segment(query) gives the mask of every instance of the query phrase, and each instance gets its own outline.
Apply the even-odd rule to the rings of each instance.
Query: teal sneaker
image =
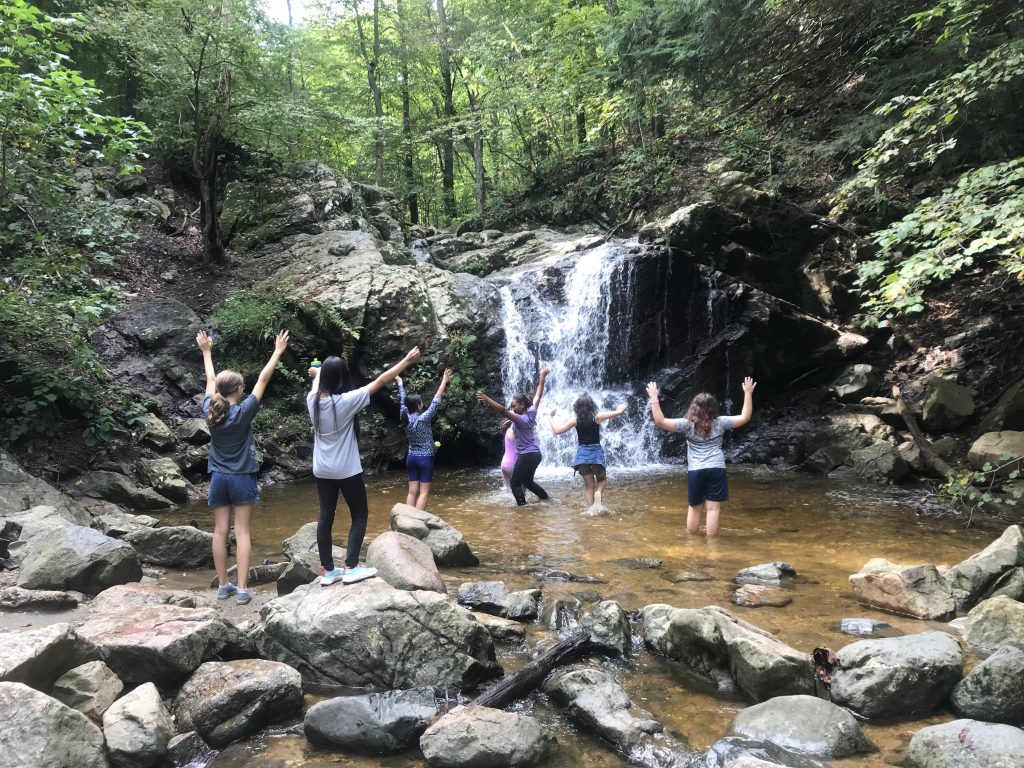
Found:
[[[217,599],[226,599],[237,593],[238,591],[237,587],[229,581],[228,584],[219,587],[216,594]]]
[[[320,582],[321,586],[327,586],[342,581],[345,576],[346,570],[336,567],[329,571],[324,571],[320,578]]]
[[[252,597],[250,590],[241,589],[237,589],[236,599],[237,605],[245,605],[252,601]]]
[[[374,577],[377,573],[377,569],[363,566],[357,566],[352,568],[348,568],[343,578],[343,584],[351,584]]]

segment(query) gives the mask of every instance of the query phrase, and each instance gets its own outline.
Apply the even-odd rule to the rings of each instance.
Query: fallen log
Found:
[[[898,385],[893,385],[892,392],[898,414],[902,417],[925,462],[935,470],[943,477],[947,479],[955,475],[954,469],[939,456],[933,445],[923,433],[910,410],[903,399]]]
[[[539,686],[552,670],[594,649],[589,634],[583,630],[577,630],[560,641],[553,647],[515,673],[498,682],[475,699],[472,704],[500,709],[518,699],[522,698]]]

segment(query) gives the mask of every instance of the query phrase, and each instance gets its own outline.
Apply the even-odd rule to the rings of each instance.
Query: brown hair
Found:
[[[715,397],[708,393],[700,393],[693,398],[687,412],[686,417],[693,425],[696,436],[702,439],[707,439],[710,435],[713,423],[719,414],[719,406]]]
[[[209,426],[217,426],[223,422],[230,406],[227,397],[244,387],[244,378],[237,372],[230,370],[224,370],[217,374],[215,381],[216,387],[209,409],[207,420]]]

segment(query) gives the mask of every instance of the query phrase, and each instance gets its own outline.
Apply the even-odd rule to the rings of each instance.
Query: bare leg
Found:
[[[591,507],[594,503],[595,480],[594,475],[586,474],[583,475],[585,499],[587,507]]]
[[[237,585],[240,590],[246,590],[251,558],[250,520],[253,504],[236,506],[234,510],[234,526],[236,541]]]
[[[698,533],[700,525],[701,516],[705,508],[705,503],[702,502],[700,505],[694,506],[688,506],[687,525],[687,529],[689,533],[694,534]]]
[[[227,566],[227,541],[230,528],[230,520],[231,506],[220,506],[213,509],[215,521],[212,549],[215,568],[220,586],[228,585]]]
[[[405,503],[410,506],[416,506],[416,504],[419,493],[420,481],[408,481],[408,491],[406,501]]]
[[[502,466],[503,484],[506,489],[510,490],[510,484],[512,473],[512,469],[508,469]]]
[[[425,511],[430,491],[431,483],[420,481],[419,484],[419,490],[415,505],[419,509]]]
[[[706,528],[706,532],[709,537],[718,535],[720,514],[721,506],[721,502],[709,500],[706,503],[707,509]]]
[[[596,487],[597,492],[602,495],[607,483],[607,477],[597,480]]]

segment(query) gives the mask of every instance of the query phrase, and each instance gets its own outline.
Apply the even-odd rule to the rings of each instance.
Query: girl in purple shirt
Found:
[[[532,402],[524,393],[515,394],[512,399],[512,410],[508,409],[482,392],[477,392],[477,400],[485,403],[511,421],[515,435],[515,448],[517,456],[510,480],[511,490],[519,506],[527,505],[524,487],[543,500],[549,499],[547,492],[535,482],[534,475],[541,462],[542,457],[535,433],[537,410],[544,390],[545,380],[550,371],[548,367],[540,369],[538,386]]]

